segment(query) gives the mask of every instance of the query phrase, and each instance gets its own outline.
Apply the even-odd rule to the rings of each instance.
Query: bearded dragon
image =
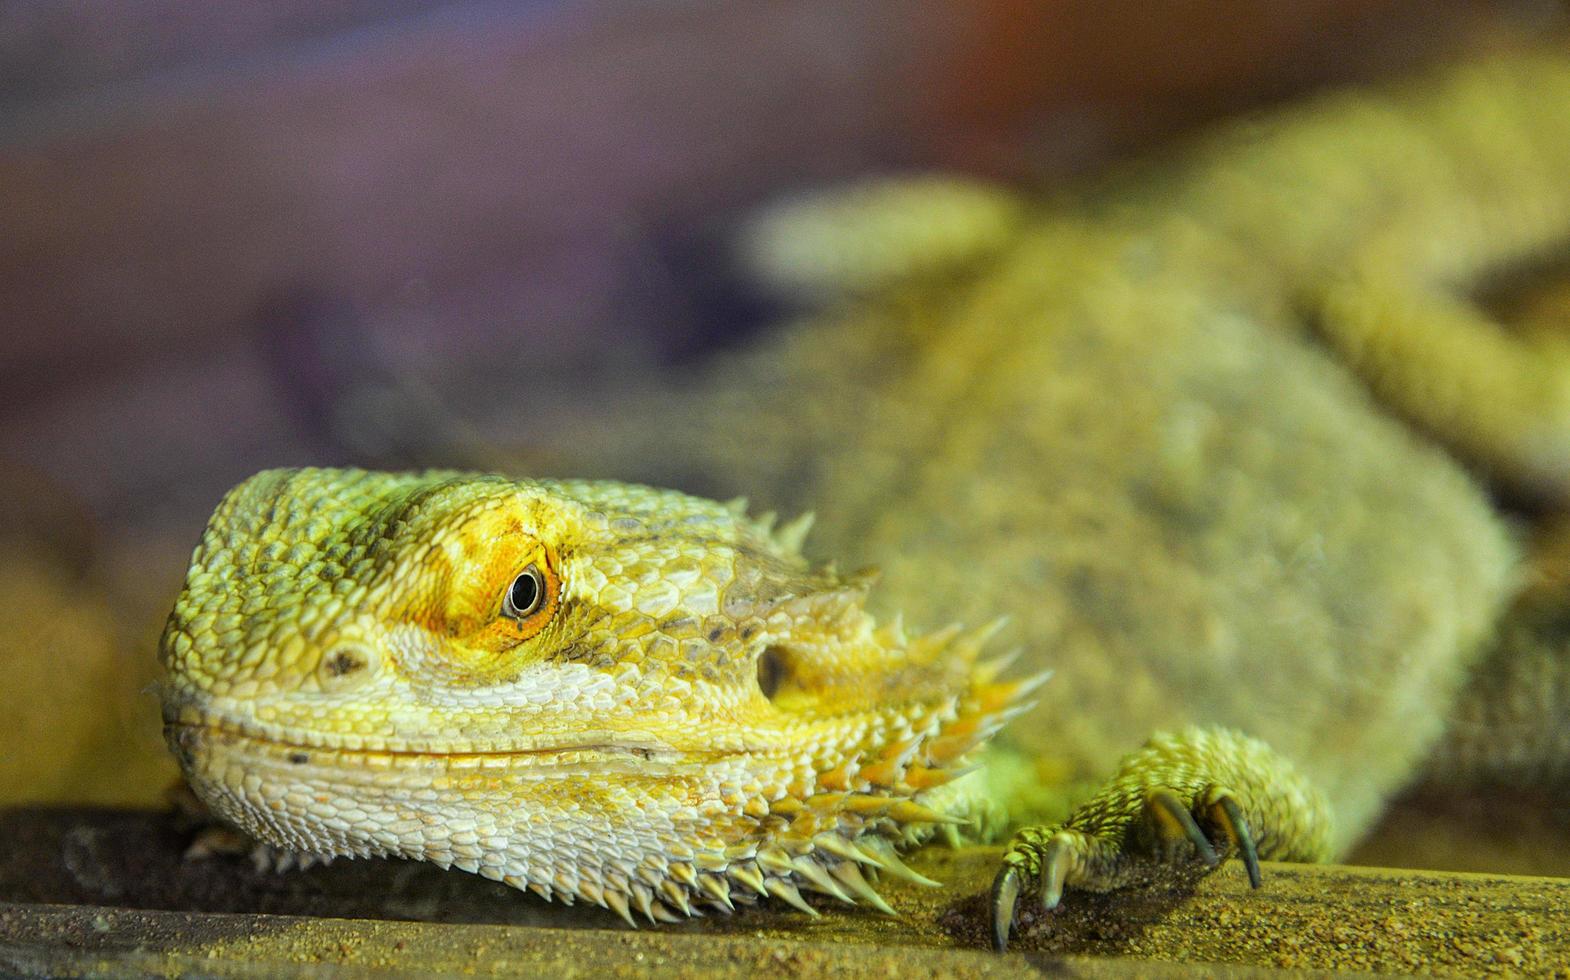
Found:
[[[1388,93],[1339,95],[1202,142],[1164,169],[1121,178],[1044,214],[975,196],[998,235],[960,230],[942,264],[917,248],[868,277],[853,247],[817,276],[845,294],[836,310],[568,437],[588,468],[723,486],[819,510],[815,548],[884,570],[847,574],[802,556],[806,519],[783,525],[701,497],[620,482],[525,480],[453,472],[267,471],[233,489],[210,519],[162,641],[165,733],[195,792],[221,817],[268,844],[309,855],[398,855],[465,869],[562,901],[583,900],[655,920],[772,897],[810,911],[802,890],[881,907],[868,870],[909,875],[898,853],[957,823],[983,834],[1022,824],[993,888],[994,942],[1004,947],[1023,891],[1054,907],[1066,888],[1115,889],[1155,863],[1242,859],[1257,885],[1259,859],[1318,860],[1344,853],[1389,796],[1422,769],[1453,715],[1477,717],[1467,672],[1487,656],[1519,575],[1518,545],[1463,458],[1517,491],[1556,501],[1570,484],[1568,360],[1549,342],[1507,338],[1463,294],[1481,276],[1564,243],[1570,222],[1570,61],[1557,52],[1504,57]],[[1452,730],[1444,758],[1506,759],[1524,736],[1492,754]],[[983,650],[998,632],[1021,646],[1020,668]],[[906,630],[898,614],[920,623],[1009,621],[978,629]],[[1518,701],[1521,691],[1496,682],[1475,696]],[[873,230],[888,211],[857,206]]]

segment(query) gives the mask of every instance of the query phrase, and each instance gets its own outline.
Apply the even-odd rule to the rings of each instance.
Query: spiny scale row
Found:
[[[897,845],[915,843],[933,828],[956,841],[960,819],[919,802],[920,794],[964,775],[966,757],[1029,705],[1020,703],[1047,679],[1047,673],[1008,682],[996,680],[1013,659],[1012,655],[977,663],[980,649],[1004,625],[1000,622],[967,634],[952,628],[909,642],[898,619],[879,631],[884,642],[909,648],[920,657],[957,656],[970,672],[967,692],[916,722],[912,733],[882,746],[870,760],[848,762],[817,775],[813,792],[788,793],[752,814],[762,827],[777,824],[764,842],[694,853],[686,860],[661,860],[606,873],[599,884],[558,876],[557,888],[529,883],[531,889],[548,896],[553,890],[568,901],[573,893],[613,911],[635,926],[634,911],[650,922],[672,922],[713,908],[728,912],[766,897],[777,898],[808,914],[818,915],[802,896],[803,888],[851,904],[863,904],[893,914],[868,879],[866,871],[891,874],[929,887],[938,884],[908,868],[898,856]]]
[[[682,917],[703,915],[705,905],[730,914],[738,904],[749,905],[763,898],[777,898],[810,915],[819,915],[802,897],[802,889],[823,894],[850,905],[865,904],[887,914],[895,913],[864,874],[862,867],[900,877],[923,886],[936,887],[940,884],[907,867],[887,839],[875,836],[854,840],[835,834],[824,834],[813,840],[814,850],[793,857],[784,847],[766,846],[758,849],[754,859],[731,863],[716,872],[700,872],[689,862],[670,863],[662,878],[646,867],[640,880],[625,880],[612,873],[602,885],[583,880],[570,883],[559,879],[556,886],[506,879],[546,898],[558,897],[570,903],[575,896],[610,909],[634,927],[638,924],[632,913],[637,912],[650,922],[678,922]]]
[[[804,512],[797,517],[777,527],[778,515],[773,511],[766,511],[750,519],[755,532],[767,539],[780,551],[791,557],[801,557],[802,547],[815,521],[815,514],[811,511]],[[725,507],[737,518],[747,518],[748,501],[746,497],[737,497],[725,503]]]
[[[994,680],[1013,658],[1009,656],[976,667],[976,683],[952,720],[940,726],[935,737],[916,736],[886,745],[875,761],[852,770],[845,766],[819,775],[818,786],[830,790],[802,798],[789,795],[769,804],[770,814],[790,819],[789,829],[758,849],[752,859],[727,866],[722,874],[748,888],[747,899],[772,895],[809,914],[818,914],[801,898],[802,887],[850,904],[865,904],[892,915],[890,908],[868,881],[863,866],[932,887],[938,884],[908,868],[899,857],[893,839],[914,842],[928,827],[935,827],[956,844],[959,819],[925,805],[914,798],[924,789],[939,786],[969,771],[956,765],[1029,705],[1018,703],[1048,679],[1046,673],[1005,683]],[[837,784],[854,781],[862,791],[882,787],[884,792],[835,791]],[[976,650],[999,628],[996,624],[982,632]],[[692,915],[690,902],[674,901],[675,908]],[[839,823],[838,829],[812,833],[826,823]],[[651,921],[658,920],[658,908],[644,912]],[[728,911],[735,906],[728,900],[714,904]],[[950,634],[941,641],[947,647],[956,634]],[[696,880],[724,880],[710,874]],[[663,898],[671,899],[670,889],[662,889]]]

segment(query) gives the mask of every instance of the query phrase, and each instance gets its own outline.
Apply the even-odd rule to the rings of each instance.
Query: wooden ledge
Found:
[[[878,887],[900,914],[895,918],[814,898],[825,914],[816,920],[773,904],[675,926],[630,930],[604,910],[555,906],[479,878],[405,862],[366,861],[280,874],[257,871],[244,859],[181,860],[185,837],[165,814],[138,811],[33,809],[0,812],[0,903],[0,973],[195,972],[228,976],[269,975],[317,964],[352,973],[388,970],[441,974],[491,972],[603,975],[619,972],[731,975],[744,971],[805,975],[852,974],[995,976],[1063,970],[1088,976],[1163,975],[1196,971],[1249,975],[1271,968],[1412,973],[1550,973],[1570,963],[1570,879],[1267,864],[1265,886],[1254,893],[1235,864],[1209,877],[1105,895],[1073,894],[1056,914],[1026,913],[1012,952],[1002,958],[985,951],[985,893],[996,865],[998,848],[926,849],[911,864],[947,886],[931,890],[888,878]]]

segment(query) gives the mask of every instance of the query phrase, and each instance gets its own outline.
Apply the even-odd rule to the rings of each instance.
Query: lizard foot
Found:
[[[1158,867],[1196,866],[1212,870],[1233,853],[1243,862],[1252,887],[1260,887],[1260,856],[1284,860],[1320,860],[1328,855],[1329,818],[1326,803],[1287,762],[1259,741],[1229,730],[1192,728],[1174,735],[1159,735],[1127,758],[1104,790],[1074,810],[1062,825],[1025,827],[1011,840],[992,888],[993,948],[1006,949],[1021,893],[1036,891],[1045,910],[1057,909],[1066,887],[1106,892],[1150,879]]]

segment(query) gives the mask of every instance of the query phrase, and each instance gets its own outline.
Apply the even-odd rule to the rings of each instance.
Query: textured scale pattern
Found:
[[[1343,856],[1412,780],[1565,784],[1568,657],[1559,596],[1520,602],[1521,540],[1488,492],[1561,510],[1570,499],[1570,368],[1561,324],[1522,330],[1495,290],[1563,261],[1570,224],[1570,50],[1561,37],[1539,47],[1504,50],[1405,83],[1325,94],[1279,112],[1229,123],[1152,162],[1012,211],[997,207],[995,188],[967,194],[929,182],[808,199],[761,222],[756,233],[795,239],[749,250],[764,280],[837,301],[765,340],[570,422],[568,468],[749,495],[774,507],[818,511],[814,545],[825,553],[885,567],[874,609],[969,622],[1004,613],[1030,667],[1056,670],[1031,711],[1003,732],[988,764],[992,796],[1016,823],[1041,822],[1009,852],[1026,867],[1047,867],[1044,841],[1076,810],[1093,814],[1107,801],[1093,790],[1149,732],[1214,726],[1263,740],[1323,794],[1334,814],[1327,851]],[[996,900],[1051,889],[1022,875],[996,891]],[[977,234],[1011,212],[1010,235]]]
[[[1066,883],[1104,892],[1130,882],[1156,847],[1127,847],[1127,835],[1140,830],[1150,791],[1168,788],[1184,801],[1201,801],[1211,788],[1223,788],[1238,796],[1260,858],[1296,862],[1325,861],[1330,855],[1331,816],[1326,800],[1285,760],[1260,741],[1230,730],[1191,728],[1179,733],[1154,735],[1144,747],[1128,756],[1096,797],[1057,828],[1028,828],[1020,833],[1021,839],[1038,845],[1053,833],[1065,831],[1080,837],[1076,864]]]
[[[908,636],[898,623],[879,627],[862,607],[873,576],[811,567],[799,553],[810,519],[779,526],[730,506],[666,491],[613,483],[522,481],[457,473],[381,474],[347,470],[265,471],[232,491],[214,514],[163,638],[165,729],[195,791],[216,814],[261,841],[305,856],[401,856],[464,869],[561,901],[583,900],[655,921],[772,896],[808,910],[802,890],[885,908],[862,869],[907,873],[891,847],[966,816],[972,795],[954,781],[1042,678],[998,680],[1001,661],[978,660],[989,630]],[[501,598],[523,568],[545,568],[548,593],[540,622],[504,616]]]
[[[556,899],[588,901],[652,920],[773,897],[806,909],[803,891],[881,907],[867,870],[905,874],[897,849],[998,810],[1021,824],[994,888],[994,945],[1006,945],[1020,896],[1125,884],[1150,860],[1213,860],[1235,847],[1257,882],[1257,856],[1305,859],[1342,854],[1426,763],[1431,778],[1565,780],[1564,583],[1519,595],[1520,550],[1483,482],[1544,505],[1570,501],[1570,377],[1562,337],[1504,329],[1472,295],[1501,271],[1551,258],[1570,237],[1570,59],[1561,45],[1446,70],[1413,87],[1335,95],[1201,139],[1162,168],[1135,170],[1040,210],[992,189],[924,180],[812,199],[762,220],[746,251],[767,282],[839,305],[746,351],[563,423],[577,470],[712,488],[824,515],[813,544],[824,553],[885,566],[883,580],[810,564],[800,554],[807,523],[747,518],[744,508],[626,484],[322,470],[264,472],[233,491],[212,518],[164,638],[166,733],[195,790],[218,815],[265,842],[313,856],[391,854],[465,868]],[[935,622],[1009,616],[1024,679],[1002,680],[1003,659],[980,659],[990,630],[913,635],[874,609]],[[507,617],[501,597],[526,568],[549,586],[540,611]]]

